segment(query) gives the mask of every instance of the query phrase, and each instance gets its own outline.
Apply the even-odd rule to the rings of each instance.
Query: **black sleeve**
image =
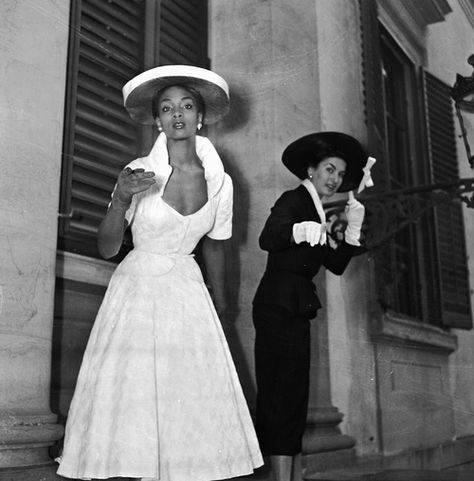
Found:
[[[262,249],[269,252],[282,250],[288,248],[293,244],[292,237],[292,228],[295,221],[295,210],[294,203],[290,192],[285,192],[277,201],[271,210],[271,213],[266,222],[259,238],[259,244]]]
[[[350,261],[352,257],[357,253],[358,247],[347,243],[344,241],[335,249],[329,247],[327,251],[323,264],[328,270],[337,275],[342,275]]]

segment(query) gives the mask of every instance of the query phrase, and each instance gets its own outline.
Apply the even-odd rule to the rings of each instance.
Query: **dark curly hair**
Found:
[[[202,114],[203,120],[205,116],[205,104],[203,99],[199,91],[192,87],[185,85],[176,84],[174,85],[170,85],[158,90],[154,95],[152,99],[152,115],[155,120],[159,115],[159,105],[160,99],[163,94],[168,88],[173,87],[178,87],[182,88],[190,93],[194,100],[195,100],[198,112]]]
[[[319,142],[319,147],[317,151],[307,158],[307,165],[305,169],[304,176],[305,177],[307,176],[306,171],[307,167],[311,167],[316,168],[320,162],[328,158],[335,157],[341,158],[343,160],[348,163],[345,153],[338,149],[333,145],[320,140]]]

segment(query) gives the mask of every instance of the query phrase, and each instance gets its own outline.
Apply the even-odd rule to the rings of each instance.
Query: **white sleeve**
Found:
[[[217,195],[218,197],[217,201],[218,203],[214,223],[212,229],[207,234],[208,237],[215,240],[222,240],[229,239],[232,235],[233,200],[233,186],[232,181],[229,175],[225,173],[224,181],[221,189]]]

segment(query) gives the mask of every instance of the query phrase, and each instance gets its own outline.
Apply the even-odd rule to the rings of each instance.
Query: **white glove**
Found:
[[[348,224],[346,228],[345,235],[345,239],[347,243],[357,246],[361,246],[359,241],[361,233],[361,229],[365,214],[365,209],[363,205],[358,201],[354,197],[350,191],[349,199],[347,203],[345,208],[345,212]]]
[[[324,232],[322,224],[320,224],[314,221],[306,221],[294,224],[292,230],[294,239],[296,244],[300,244],[302,242],[308,242],[312,247],[319,243],[321,238],[322,233]]]

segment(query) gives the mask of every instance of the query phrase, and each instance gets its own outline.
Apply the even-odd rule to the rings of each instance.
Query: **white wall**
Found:
[[[49,397],[56,246],[58,201],[59,191],[68,28],[69,2],[46,0],[29,1],[3,0],[0,5],[0,200],[0,345],[0,423],[2,430],[21,423],[27,439],[29,430],[34,443],[35,426],[39,427],[44,422],[54,422],[49,417]],[[19,461],[0,458],[0,466],[13,465],[18,462],[28,463],[27,454]],[[9,434],[0,433],[3,442],[8,444]]]

